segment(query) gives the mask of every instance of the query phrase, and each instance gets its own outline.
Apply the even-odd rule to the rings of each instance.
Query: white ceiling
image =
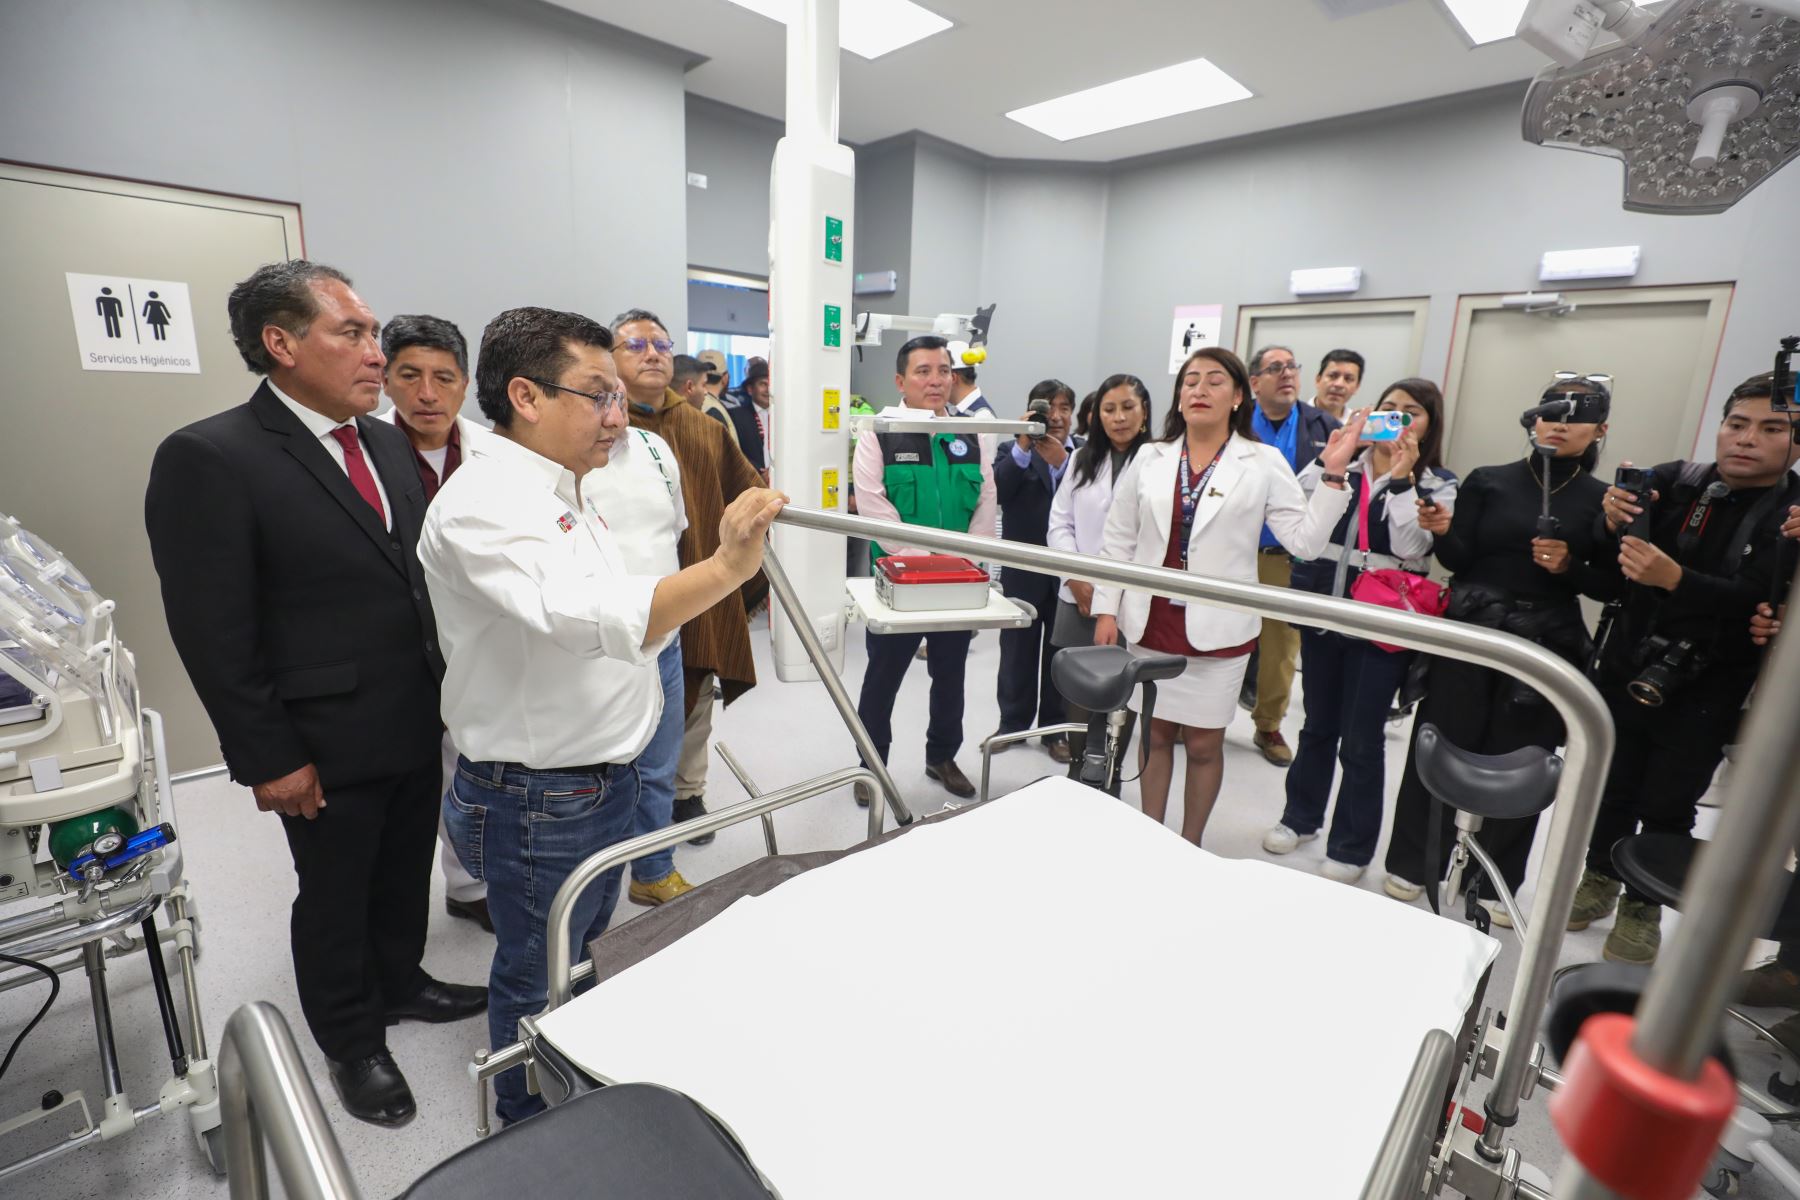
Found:
[[[917,129],[995,157],[1105,162],[1527,79],[1547,61],[1514,39],[1473,49],[1436,0],[920,0],[955,23],[953,28],[872,61],[842,54],[841,137],[864,144]],[[784,27],[724,0],[552,0],[561,6],[705,57],[688,75],[687,91],[779,119],[784,105]],[[1062,143],[1004,118],[1010,109],[1204,55],[1255,93],[1249,100]]]

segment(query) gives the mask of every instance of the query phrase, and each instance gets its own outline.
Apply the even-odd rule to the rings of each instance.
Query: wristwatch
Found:
[[[1347,484],[1347,476],[1343,474],[1335,474],[1328,472],[1322,472],[1320,476],[1321,481],[1330,484]]]

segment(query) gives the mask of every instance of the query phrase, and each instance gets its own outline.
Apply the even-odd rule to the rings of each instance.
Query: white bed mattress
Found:
[[[1470,928],[1372,894],[1266,863],[1219,860],[1099,793],[1059,778],[1040,782],[957,818],[805,874],[761,897],[742,900],[707,925],[545,1018],[542,1034],[587,1071],[610,1081],[653,1081],[685,1091],[726,1121],[785,1200],[905,1200],[1019,1197],[1356,1197],[1423,1038],[1432,1026],[1456,1032],[1498,945]]]

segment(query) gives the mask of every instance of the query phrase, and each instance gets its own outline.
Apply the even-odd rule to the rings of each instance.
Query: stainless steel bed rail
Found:
[[[286,1196],[293,1200],[359,1200],[361,1194],[325,1115],[291,1033],[279,1009],[260,1001],[243,1005],[228,1019],[220,1047],[219,1078],[223,1144],[232,1200],[267,1200],[270,1193],[264,1146],[265,1136]]]
[[[1361,1195],[1363,1200],[1416,1200],[1426,1194],[1428,1168],[1446,1112],[1446,1102],[1455,1066],[1455,1039],[1443,1030],[1433,1029],[1425,1036]]]
[[[880,831],[882,794],[876,775],[865,768],[846,768],[752,798],[685,822],[614,845],[582,861],[563,882],[554,897],[547,916],[547,1012],[569,1002],[576,979],[572,973],[570,939],[575,902],[583,891],[607,872],[648,854],[680,844],[695,836],[724,829],[739,822],[768,814],[804,799],[860,782],[871,784],[875,794],[871,807],[870,829]]]
[[[1482,1143],[1497,1161],[1504,1131],[1516,1116],[1557,963],[1558,951],[1573,903],[1613,749],[1614,729],[1604,700],[1581,672],[1549,651],[1517,637],[1489,629],[1341,599],[918,526],[907,527],[909,545],[1038,572],[1177,598],[1400,645],[1496,669],[1530,684],[1556,708],[1566,725],[1565,769],[1559,781],[1546,856],[1519,971],[1507,1009],[1509,1026],[1526,1034],[1509,1039],[1486,1103],[1490,1119]],[[880,539],[888,523],[789,505],[775,519],[786,524],[840,536]]]
[[[1632,1049],[1647,1066],[1683,1080],[1694,1080],[1710,1054],[1751,942],[1767,930],[1793,879],[1785,870],[1786,858],[1800,835],[1800,743],[1794,732],[1800,716],[1800,633],[1789,632],[1779,639],[1760,676],[1726,789],[1726,799],[1716,833],[1697,857],[1683,893],[1680,923],[1652,971],[1638,1009]],[[1597,1200],[1614,1195],[1569,1156],[1557,1180],[1557,1200]]]

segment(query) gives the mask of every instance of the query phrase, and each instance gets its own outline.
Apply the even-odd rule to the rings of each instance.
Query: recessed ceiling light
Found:
[[[842,48],[867,59],[873,59],[952,27],[951,21],[908,0],[842,0],[839,19],[839,41]],[[735,4],[785,24],[798,14],[800,0],[730,0]]]
[[[1530,0],[1440,0],[1471,42],[1477,46],[1513,37]]]
[[[1116,81],[1008,112],[1007,117],[1062,142],[1097,133],[1249,98],[1252,93],[1204,57]]]

